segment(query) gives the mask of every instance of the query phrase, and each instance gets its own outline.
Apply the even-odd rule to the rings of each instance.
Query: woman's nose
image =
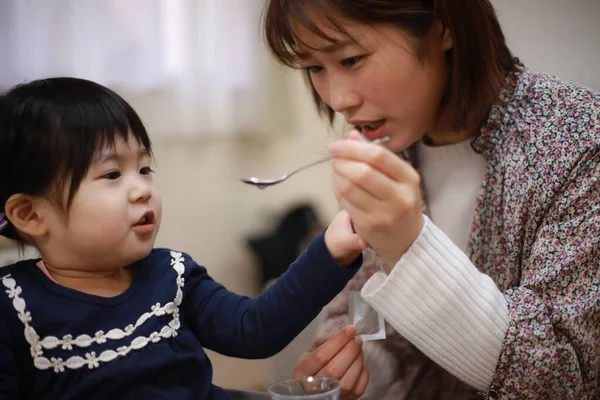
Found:
[[[351,80],[348,78],[335,78],[331,77],[329,84],[329,89],[330,107],[337,112],[343,113],[359,106],[362,101],[360,94],[353,88]]]

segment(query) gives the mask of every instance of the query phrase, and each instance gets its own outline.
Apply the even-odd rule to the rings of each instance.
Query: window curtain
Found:
[[[114,89],[134,106],[155,135],[187,136],[206,135],[229,135],[263,129],[261,119],[269,100],[268,78],[269,66],[260,33],[260,17],[264,0],[1,0],[0,8],[0,87],[5,88],[24,81],[51,76],[72,76],[90,79]]]

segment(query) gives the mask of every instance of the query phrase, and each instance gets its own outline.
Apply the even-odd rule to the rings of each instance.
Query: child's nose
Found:
[[[152,196],[152,191],[150,185],[146,182],[142,180],[138,180],[135,185],[130,192],[130,201],[133,202],[145,201],[149,200]]]

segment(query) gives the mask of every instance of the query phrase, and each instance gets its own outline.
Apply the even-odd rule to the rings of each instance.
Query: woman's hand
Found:
[[[356,335],[356,328],[352,326],[347,326],[325,341],[317,339],[310,349],[300,357],[294,369],[294,376],[321,376],[334,377],[341,382],[343,400],[355,400],[363,394],[367,386],[369,379],[368,373],[364,366],[362,347],[362,339]]]
[[[330,151],[334,158],[332,183],[335,196],[351,218],[355,230],[386,262],[388,268],[392,268],[413,243],[421,232],[424,222],[421,208],[420,177],[413,167],[389,150],[382,146],[367,142],[354,130],[349,134],[348,139],[330,144]]]

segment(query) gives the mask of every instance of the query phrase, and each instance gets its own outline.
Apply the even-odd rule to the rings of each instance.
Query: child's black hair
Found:
[[[4,211],[5,204],[12,195],[19,193],[36,196],[50,195],[55,191],[68,189],[67,203],[62,205],[68,209],[98,150],[108,146],[113,146],[118,138],[127,140],[130,134],[151,154],[151,143],[145,128],[138,115],[126,101],[110,89],[91,81],[75,78],[61,77],[38,80],[18,85],[0,96],[0,212]],[[22,242],[12,225],[8,224],[2,235]]]

